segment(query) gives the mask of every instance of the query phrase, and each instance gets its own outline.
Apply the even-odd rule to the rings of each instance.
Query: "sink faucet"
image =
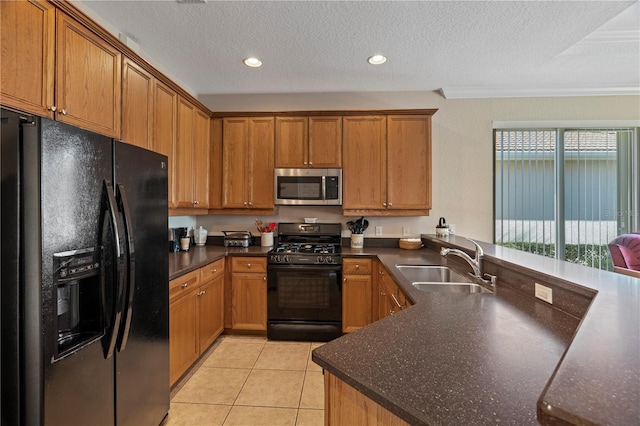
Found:
[[[483,280],[483,276],[480,262],[484,254],[483,250],[478,243],[470,239],[465,237],[466,239],[474,244],[476,248],[475,253],[475,259],[471,258],[468,254],[461,250],[457,249],[448,248],[442,247],[440,253],[441,255],[445,257],[450,254],[457,255],[463,259],[472,267],[474,276],[479,279]]]

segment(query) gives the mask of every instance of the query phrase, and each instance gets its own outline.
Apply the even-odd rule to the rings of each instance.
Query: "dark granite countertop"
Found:
[[[482,243],[486,259],[506,267],[513,266],[552,277],[561,285],[593,298],[582,320],[506,286],[499,285],[495,294],[470,294],[430,293],[418,291],[395,268],[395,264],[440,264],[444,261],[437,252],[428,249],[404,250],[396,248],[368,247],[361,249],[342,248],[344,257],[377,256],[415,305],[396,314],[342,337],[314,350],[312,360],[411,424],[537,424],[536,411],[544,423],[553,423],[555,419],[574,424],[640,424],[640,280],[634,278]],[[257,246],[239,249],[208,245],[194,248],[188,253],[169,253],[171,279],[228,255],[264,256],[270,248]],[[439,239],[433,236],[422,236],[437,243],[471,249],[471,244],[458,237]]]
[[[489,244],[482,244],[487,259],[554,277],[561,284],[592,295],[593,300],[583,321],[507,286],[499,286],[495,294],[476,294],[464,295],[419,292],[395,268],[395,264],[440,264],[443,259],[431,250],[376,254],[394,278],[416,305],[314,350],[312,360],[411,424],[537,424],[537,413],[545,424],[557,420],[577,424],[638,424],[640,417],[640,289],[637,279],[503,248]],[[471,244],[460,238],[452,237],[445,240],[424,236],[436,242],[471,249]]]
[[[169,253],[169,279],[171,280],[204,266],[228,255],[236,256],[240,255],[245,256],[266,256],[266,254],[271,247],[251,246],[247,248],[236,248],[211,245],[208,244],[204,246],[192,246],[188,252]]]

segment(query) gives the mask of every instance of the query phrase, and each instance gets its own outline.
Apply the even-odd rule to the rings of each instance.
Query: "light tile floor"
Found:
[[[245,336],[221,336],[188,374],[172,389],[170,413],[162,426],[185,425],[203,426],[208,425],[292,425],[324,425],[324,385],[321,367],[311,361],[311,351],[323,343],[268,341],[265,337]]]

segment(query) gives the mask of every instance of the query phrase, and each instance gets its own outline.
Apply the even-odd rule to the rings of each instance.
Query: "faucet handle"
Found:
[[[487,273],[484,273],[483,278],[485,278],[490,283],[494,290],[495,290],[496,287],[497,277],[496,275],[492,275]]]

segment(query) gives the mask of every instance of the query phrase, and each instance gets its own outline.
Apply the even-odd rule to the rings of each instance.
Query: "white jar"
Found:
[[[266,233],[261,233],[261,246],[269,247],[274,245],[274,237],[273,232],[268,232]]]

